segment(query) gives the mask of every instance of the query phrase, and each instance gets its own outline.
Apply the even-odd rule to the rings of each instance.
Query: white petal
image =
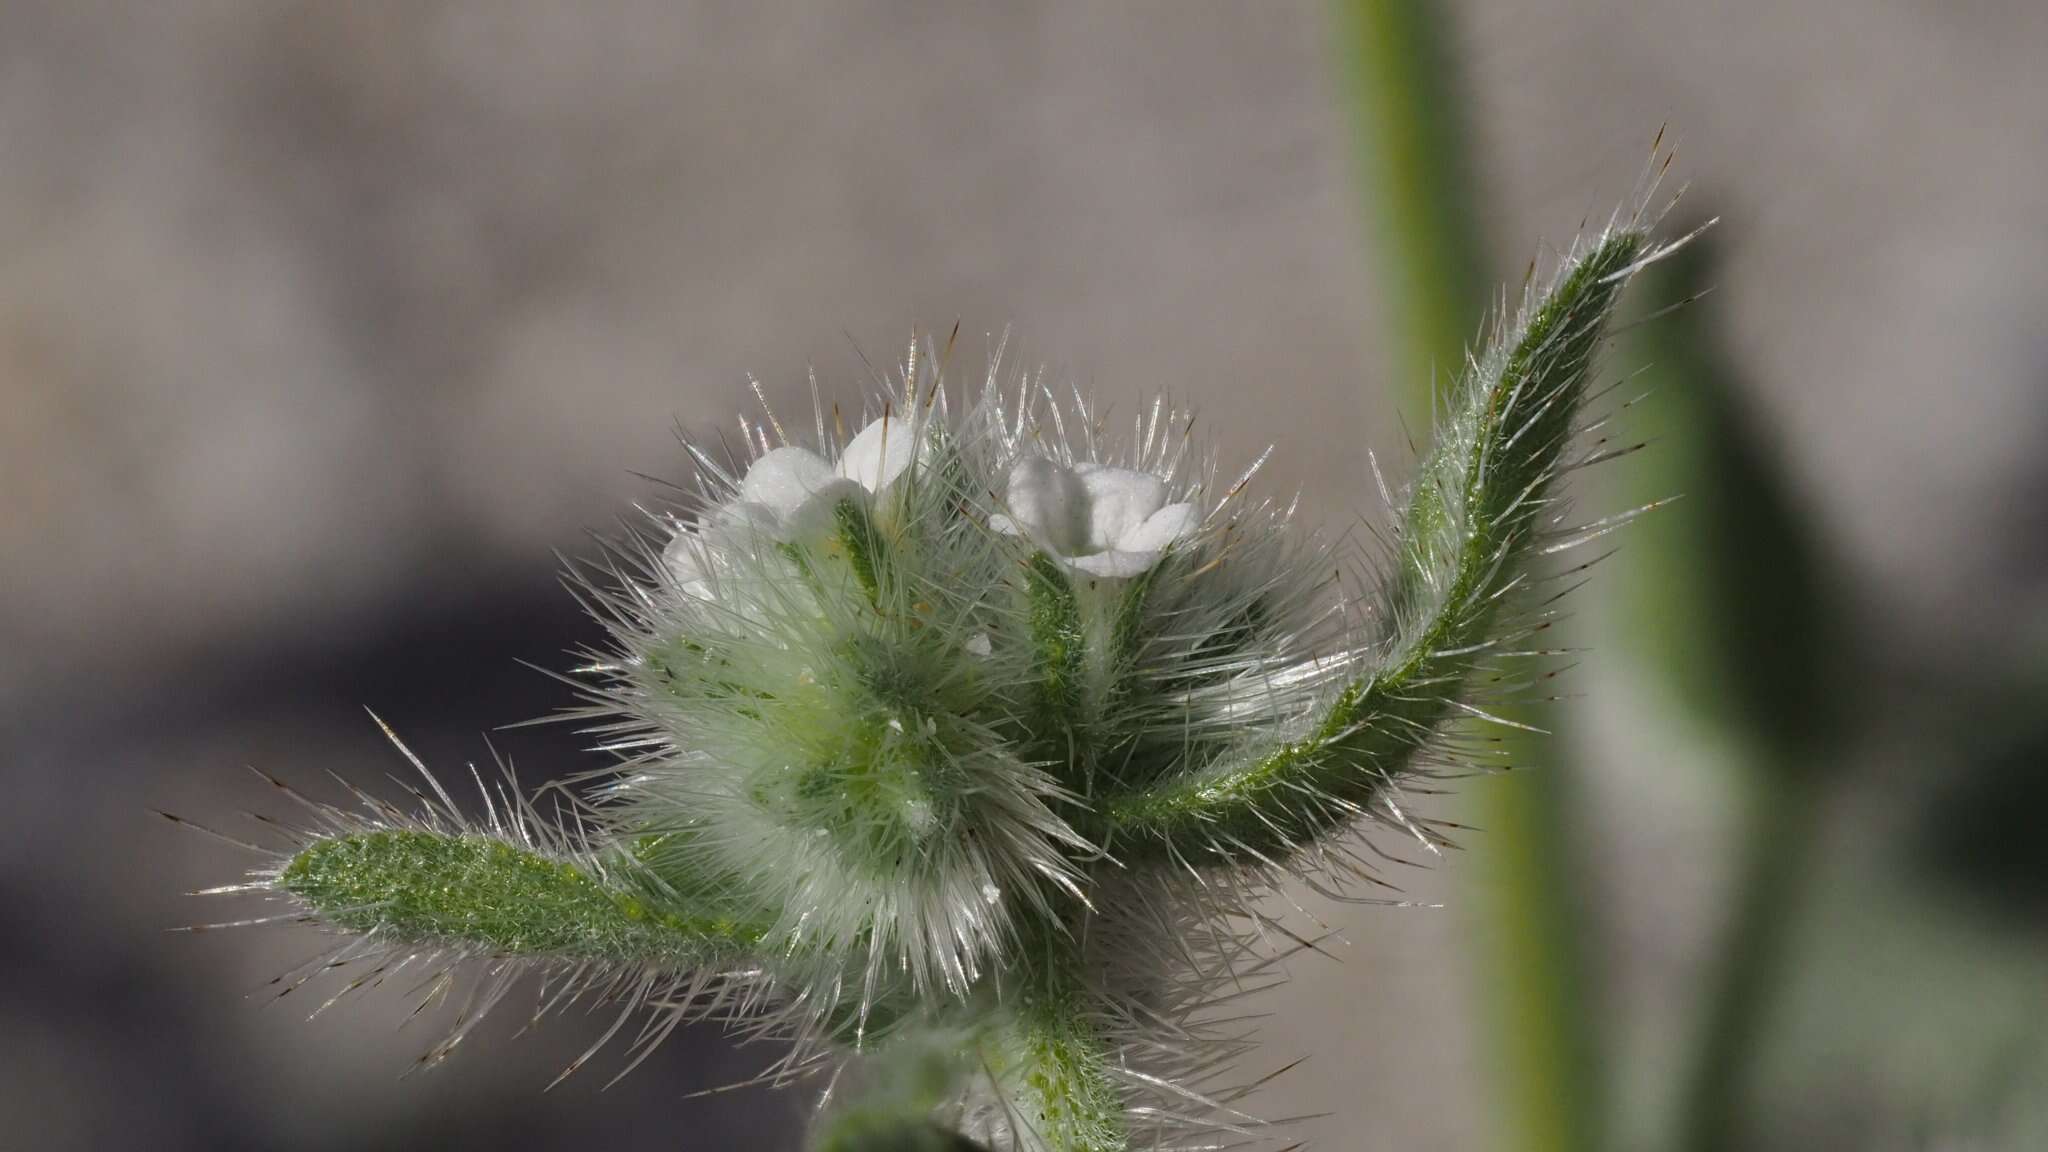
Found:
[[[867,425],[846,445],[837,465],[838,474],[856,482],[870,491],[879,493],[910,467],[917,454],[919,443],[918,431],[911,422],[898,417],[886,416]]]
[[[739,494],[742,501],[760,504],[785,517],[797,510],[811,495],[837,480],[832,465],[816,454],[800,447],[780,447],[770,451],[755,461],[741,482]]]
[[[1129,469],[1088,466],[1076,470],[1087,493],[1088,515],[1087,546],[1094,550],[1110,548],[1143,523],[1165,503],[1167,492],[1165,483],[1155,475]]]
[[[783,517],[780,539],[787,541],[813,541],[838,531],[834,509],[842,500],[851,499],[858,501],[867,499],[867,491],[854,481],[834,478],[813,493]]]
[[[662,556],[663,565],[677,585],[686,595],[700,599],[710,598],[711,563],[705,542],[694,533],[682,532],[675,536],[664,549]]]
[[[1161,551],[1191,534],[1200,524],[1202,517],[1199,508],[1191,503],[1175,503],[1163,507],[1121,538],[1115,546],[1121,551]]]
[[[986,658],[992,655],[993,650],[991,637],[985,632],[977,632],[967,638],[963,645],[964,650],[969,654],[978,658]]]
[[[1100,578],[1128,578],[1142,574],[1154,566],[1163,554],[1157,551],[1139,551],[1109,550],[1069,559],[1065,562],[1074,569]]]
[[[749,501],[738,501],[716,508],[699,529],[698,535],[707,547],[727,550],[733,553],[757,554],[777,541],[785,538],[783,517],[767,505]]]
[[[758,552],[766,542],[786,542],[814,539],[835,529],[833,510],[841,499],[865,499],[865,492],[856,483],[828,476],[822,485],[804,495],[794,507],[781,512],[765,503],[745,500],[734,502],[718,508],[702,531],[706,540],[732,547]]]
[[[1081,480],[1074,472],[1047,458],[1034,456],[1021,459],[1011,468],[1006,487],[1006,500],[1010,518],[1048,549],[1060,554],[1067,554],[1084,549],[1087,539],[1087,494]]]
[[[739,501],[719,507],[712,515],[702,532],[705,539],[716,542],[737,541],[744,546],[752,536],[779,537],[781,530],[781,516],[765,504],[747,501]]]

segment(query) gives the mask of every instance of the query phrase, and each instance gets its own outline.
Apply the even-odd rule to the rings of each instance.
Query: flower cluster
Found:
[[[1292,524],[1289,510],[1249,495],[1250,470],[1225,483],[1188,440],[1189,420],[1155,403],[1119,441],[1084,402],[1058,402],[1035,375],[1006,375],[999,347],[978,397],[955,398],[932,348],[914,341],[897,386],[850,439],[821,403],[810,436],[793,438],[771,413],[734,460],[692,446],[702,495],[578,576],[610,638],[581,671],[579,716],[619,762],[560,825],[518,800],[466,820],[439,786],[416,815],[373,800],[361,815],[313,803],[314,825],[245,884],[345,936],[328,968],[367,967],[355,988],[392,969],[487,958],[486,1008],[525,970],[547,971],[550,1006],[598,996],[657,1013],[641,1043],[706,1013],[794,1042],[780,1075],[831,1069],[840,1090],[818,1131],[819,1147],[1006,1147],[1063,1152],[1205,1147],[1277,1135],[1246,1118],[1232,1073],[1249,1049],[1233,1001],[1275,978],[1266,920],[1252,904],[1291,872],[1340,897],[1373,872],[1355,846],[1378,825],[1433,845],[1440,837],[1403,791],[1458,757],[1438,735],[1453,716],[1477,714],[1476,686],[1517,684],[1531,557],[1592,538],[1622,518],[1571,530],[1552,501],[1603,325],[1628,277],[1656,254],[1632,222],[1575,248],[1446,399],[1436,443],[1400,500],[1375,604],[1361,604],[1339,574],[1358,559]]]

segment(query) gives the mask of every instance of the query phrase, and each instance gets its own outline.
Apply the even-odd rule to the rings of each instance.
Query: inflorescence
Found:
[[[1057,399],[1040,374],[1008,371],[999,343],[977,395],[953,396],[943,350],[913,339],[899,376],[850,438],[822,400],[808,429],[742,422],[745,451],[723,459],[693,445],[700,495],[576,572],[576,587],[611,638],[576,674],[580,717],[619,763],[546,818],[513,785],[485,789],[487,814],[467,818],[432,775],[404,808],[365,795],[349,810],[304,800],[314,819],[232,891],[261,893],[342,938],[317,971],[352,972],[340,995],[413,970],[439,995],[460,971],[481,972],[436,1062],[527,972],[541,974],[541,1010],[596,997],[623,1005],[607,1040],[634,1019],[634,1062],[680,1022],[712,1015],[791,1044],[769,1077],[829,1076],[815,1136],[819,1148],[1019,1148],[1070,1152],[1253,1145],[1279,1136],[1239,1109],[1250,1042],[1235,1005],[1278,979],[1277,960],[1310,943],[1262,914],[1256,902],[1290,875],[1340,899],[1383,899],[1374,828],[1438,848],[1447,830],[1409,802],[1447,775],[1494,766],[1491,702],[1537,684],[1555,599],[1532,563],[1609,531],[1633,513],[1582,525],[1567,519],[1559,477],[1616,452],[1585,435],[1595,354],[1619,293],[1635,271],[1660,255],[1638,214],[1571,248],[1550,279],[1494,319],[1491,339],[1443,399],[1433,446],[1393,506],[1396,524],[1374,564],[1292,524],[1292,510],[1251,496],[1252,472],[1221,474],[1192,445],[1187,416],[1154,403],[1125,438],[1111,437],[1083,398]]]

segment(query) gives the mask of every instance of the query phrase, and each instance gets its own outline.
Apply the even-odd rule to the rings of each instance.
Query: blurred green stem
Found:
[[[1393,358],[1394,399],[1410,428],[1430,428],[1432,391],[1439,375],[1448,378],[1462,370],[1464,348],[1478,329],[1488,297],[1482,281],[1482,241],[1473,205],[1463,130],[1459,74],[1450,57],[1451,29],[1446,8],[1425,0],[1338,0],[1336,14],[1345,60],[1345,83],[1353,113],[1359,172],[1368,195],[1368,216],[1377,217]]]
[[[1844,638],[1832,562],[1762,423],[1751,410],[1706,309],[1684,308],[1636,328],[1625,358],[1646,368],[1639,386],[1649,394],[1640,411],[1658,446],[1627,478],[1634,501],[1684,493],[1685,501],[1645,523],[1619,564],[1615,642],[1694,726],[1717,731],[1736,755],[1733,784],[1738,799],[1729,904],[1679,1098],[1673,1146],[1692,1152],[1731,1150],[1744,1133],[1750,1082],[1772,1005],[1787,972],[1792,929],[1814,850],[1837,726]],[[1691,300],[1712,287],[1720,261],[1710,236],[1652,272],[1644,301]]]
[[[1339,0],[1336,16],[1362,180],[1378,228],[1395,399],[1409,427],[1428,427],[1436,385],[1463,370],[1465,348],[1485,313],[1480,230],[1472,199],[1458,73],[1451,56],[1450,8],[1424,0]],[[1498,1146],[1528,1152],[1585,1152],[1598,1146],[1594,1051],[1583,1008],[1579,918],[1566,832],[1561,773],[1554,770],[1535,775],[1496,777],[1476,789],[1485,839],[1474,857],[1483,874],[1487,947],[1479,972],[1488,1024],[1484,1050],[1495,1052],[1499,1071]],[[1562,741],[1553,733],[1537,749],[1518,737],[1506,742],[1506,756],[1517,766],[1538,757],[1555,764]],[[1540,721],[1555,728],[1555,709]]]
[[[1745,1132],[1750,1082],[1771,1010],[1789,966],[1792,931],[1816,845],[1836,732],[1845,637],[1829,553],[1786,476],[1781,455],[1754,414],[1705,308],[1688,307],[1636,326],[1627,343],[1626,362],[1644,365],[1640,416],[1657,445],[1625,478],[1630,501],[1645,501],[1683,492],[1684,501],[1648,520],[1619,557],[1612,643],[1696,730],[1714,731],[1733,753],[1731,784],[1737,798],[1728,917],[1722,926],[1679,1096],[1672,1147],[1697,1152],[1731,1150]],[[1694,299],[1713,285],[1720,256],[1710,236],[1648,274],[1644,303]]]
[[[1480,793],[1483,844],[1473,863],[1483,869],[1479,967],[1485,1040],[1497,1047],[1498,1103],[1496,1146],[1526,1152],[1577,1152],[1598,1147],[1596,1055],[1585,1009],[1582,919],[1567,833],[1570,790],[1555,765],[1559,754],[1553,747],[1541,772],[1496,777]],[[1517,737],[1509,742],[1511,752],[1542,751],[1535,740]]]
[[[1784,966],[1805,877],[1817,839],[1812,830],[1818,814],[1818,789],[1795,768],[1777,773],[1752,772],[1746,782],[1741,848],[1731,886],[1734,902],[1723,935],[1691,1068],[1680,1101],[1680,1147],[1687,1152],[1722,1152],[1740,1146],[1749,1087],[1746,1073],[1758,1063],[1756,1057]]]

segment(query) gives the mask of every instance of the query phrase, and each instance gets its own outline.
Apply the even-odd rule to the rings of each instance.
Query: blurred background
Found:
[[[850,395],[912,332],[959,323],[970,371],[1000,330],[1122,411],[1162,388],[1194,405],[1226,462],[1281,445],[1261,484],[1334,530],[1384,521],[1365,457],[1405,474],[1434,367],[1451,366],[1493,292],[1631,195],[1662,125],[1688,193],[1669,223],[1723,222],[1641,286],[1607,366],[1629,405],[1613,435],[1651,448],[1574,480],[1588,517],[1681,492],[1576,594],[1570,699],[1538,711],[1527,772],[1469,782],[1436,812],[1481,827],[1461,853],[1394,878],[1424,909],[1303,905],[1346,937],[1263,1003],[1269,1067],[1307,1055],[1260,1103],[1323,1149],[2014,1149],[2048,1147],[2048,663],[2048,149],[2048,10],[2032,0],[1702,4],[1652,0],[1205,4],[133,3],[0,1],[0,930],[0,1141],[13,1148],[793,1148],[806,1104],[800,1093],[687,1094],[745,1078],[775,1056],[697,1027],[608,1091],[604,1072],[540,1090],[603,1026],[575,1015],[517,1040],[504,1013],[444,1069],[402,1079],[435,1028],[395,989],[318,1018],[264,986],[323,946],[304,928],[168,936],[223,909],[182,893],[235,878],[249,858],[152,816],[159,807],[222,827],[273,805],[249,763],[329,797],[403,767],[361,710],[374,707],[431,763],[453,771],[497,745],[533,783],[600,764],[563,726],[494,731],[567,702],[538,671],[599,634],[556,583],[557,559],[686,470],[673,434],[728,427],[753,375],[784,411],[804,404],[806,367]]]

